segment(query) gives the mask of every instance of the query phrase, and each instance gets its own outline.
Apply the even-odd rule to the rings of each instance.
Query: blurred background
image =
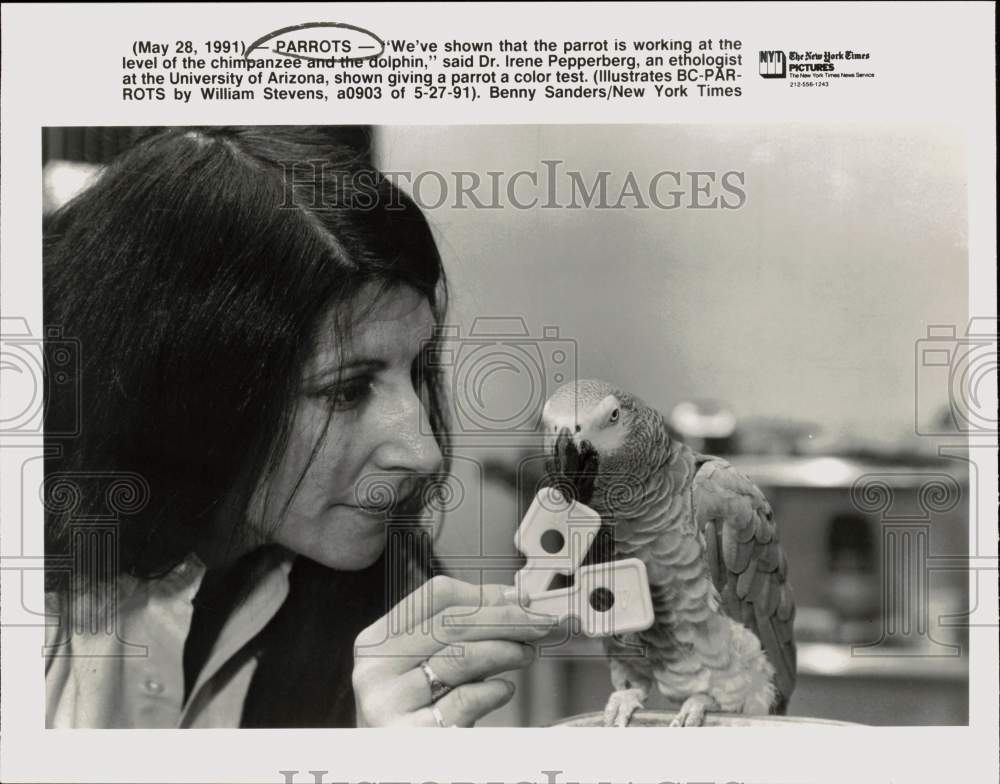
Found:
[[[964,148],[949,130],[906,127],[515,125],[507,126],[330,127],[330,132],[364,150],[423,206],[439,240],[451,287],[448,364],[455,407],[454,484],[435,549],[456,577],[509,584],[520,561],[512,537],[540,479],[541,463],[532,432],[543,401],[559,384],[579,376],[609,379],[663,411],[682,438],[697,449],[725,456],[761,486],[774,507],[798,607],[799,678],[789,715],[883,724],[967,724],[967,647],[962,618],[971,601],[960,557],[968,554],[970,476],[960,451],[941,457],[939,446],[961,444],[968,433],[996,425],[996,412],[978,411],[965,382],[996,371],[996,323],[968,322]],[[520,681],[516,697],[484,724],[536,727],[603,706],[612,688],[599,641],[582,638],[550,648]],[[48,211],[66,199],[134,136],[134,129],[45,129],[45,203]],[[679,172],[660,187],[685,191],[676,210],[618,196],[633,178],[643,192],[661,171]],[[737,209],[691,209],[691,202],[738,201],[719,185],[726,172],[741,173],[742,204]],[[608,199],[587,203],[573,187],[604,181]],[[689,172],[715,173],[703,198],[693,195]]]
[[[958,350],[968,323],[964,149],[951,132],[926,129],[788,126],[515,126],[378,128],[374,150],[381,169],[411,174],[412,189],[436,229],[453,290],[454,392],[458,413],[455,474],[465,494],[445,521],[437,550],[445,556],[516,555],[510,539],[532,496],[541,466],[529,445],[504,446],[510,430],[530,426],[559,375],[609,379],[663,411],[693,447],[728,457],[763,488],[775,508],[796,597],[800,676],[789,714],[880,724],[967,724],[967,663],[960,614],[968,604],[968,573],[934,569],[933,556],[967,553],[968,479],[963,461],[938,458],[937,446],[962,440],[917,435],[962,431],[963,414],[953,412],[948,369],[917,361],[931,327],[946,325],[941,343]],[[573,202],[569,172],[577,172],[589,190],[605,171],[609,204],[615,204],[631,173],[641,189],[661,171],[744,173],[745,204],[740,209],[645,209],[629,198],[622,209],[592,207],[519,209],[503,197],[501,209],[463,207],[454,196],[456,172],[473,172],[486,184],[490,172],[535,172],[518,180],[517,201]],[[539,725],[603,706],[612,688],[598,642],[582,639],[554,649],[533,668],[498,724]],[[461,576],[509,583],[510,572],[487,574],[474,564]],[[927,598],[911,601],[917,575],[926,580]],[[715,187],[702,203],[731,195]]]

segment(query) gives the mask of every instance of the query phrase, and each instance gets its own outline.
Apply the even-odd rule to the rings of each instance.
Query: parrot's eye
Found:
[[[619,420],[620,416],[620,412],[619,408],[615,408],[611,413],[610,418],[610,423],[615,423]]]

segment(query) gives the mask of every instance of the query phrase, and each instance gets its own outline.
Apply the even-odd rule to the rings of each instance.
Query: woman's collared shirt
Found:
[[[251,642],[276,614],[287,597],[293,556],[286,553],[267,552],[269,563],[246,597],[227,618],[185,702],[184,651],[194,612],[193,601],[207,569],[193,554],[164,578],[153,580],[121,579],[116,597],[99,605],[99,596],[70,602],[61,594],[47,595],[48,613],[59,616],[59,624],[48,627],[46,638],[46,726],[50,728],[140,728],[239,727],[244,701],[258,661]]]

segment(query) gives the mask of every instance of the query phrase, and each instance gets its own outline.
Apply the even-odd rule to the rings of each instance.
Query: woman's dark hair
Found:
[[[377,172],[364,154],[337,143],[335,129],[287,127],[152,128],[103,172],[98,181],[55,214],[47,225],[44,247],[44,319],[46,329],[78,352],[46,379],[46,555],[68,557],[75,566],[74,585],[87,590],[125,574],[145,579],[164,575],[192,553],[221,515],[228,515],[236,538],[257,483],[275,469],[285,449],[305,364],[328,314],[337,314],[336,336],[350,336],[350,314],[361,293],[409,286],[422,293],[440,323],[446,306],[442,263],[426,219],[410,198]],[[391,600],[376,567],[346,576],[312,565],[301,568],[293,586],[308,572],[315,578],[298,596],[344,581],[373,594],[370,604],[354,610],[371,622]],[[431,424],[441,441],[445,432],[441,379],[425,364],[420,375]],[[115,518],[116,554],[87,555],[86,521]],[[418,547],[408,554],[418,573],[427,574],[429,555]],[[329,616],[312,631],[327,635],[337,631]],[[275,621],[297,628],[306,622],[287,614]],[[67,589],[50,570],[49,587]]]

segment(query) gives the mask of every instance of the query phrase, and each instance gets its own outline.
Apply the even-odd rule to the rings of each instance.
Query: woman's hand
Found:
[[[438,726],[434,707],[445,725],[471,727],[480,718],[506,704],[514,694],[514,684],[491,676],[532,663],[535,653],[531,642],[542,638],[554,628],[557,619],[523,609],[513,600],[511,587],[498,585],[475,585],[441,576],[431,579],[359,635],[355,642],[355,664],[352,678],[356,701],[358,726]],[[435,676],[453,689],[432,703],[429,680],[419,665],[426,659]]]

